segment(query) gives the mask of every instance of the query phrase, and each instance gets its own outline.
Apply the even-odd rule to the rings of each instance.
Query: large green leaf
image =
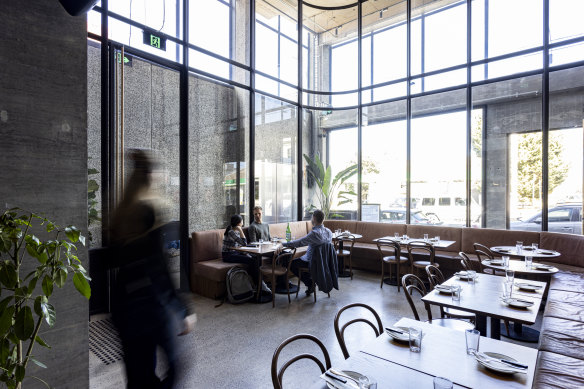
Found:
[[[65,228],[65,233],[69,240],[73,242],[77,242],[79,240],[80,232],[78,228],[74,226],[69,226]]]
[[[89,168],[88,171],[88,175],[96,174],[100,173],[98,172],[100,171],[94,168]]]
[[[62,268],[61,268],[57,271],[56,275],[55,282],[58,287],[61,288],[64,286],[67,278],[68,273],[66,269]]]
[[[42,368],[47,368],[47,366],[41,362],[32,357],[30,357],[28,358],[38,366]]]
[[[73,281],[76,288],[80,293],[88,299],[91,297],[91,289],[89,284],[87,280],[83,274],[81,273],[76,273],[73,277]]]
[[[45,276],[43,279],[42,284],[42,289],[45,296],[50,297],[53,291],[53,281],[49,276]]]
[[[56,313],[54,308],[51,304],[47,303],[41,303],[41,307],[44,317],[46,321],[50,327],[53,327],[56,321]]]
[[[22,382],[23,378],[24,380],[25,372],[25,367],[22,365],[18,364],[16,367],[15,372],[15,378],[17,382]]]
[[[12,288],[16,285],[18,276],[16,270],[16,268],[12,262],[8,260],[0,263],[0,282],[8,288]]]
[[[0,340],[0,364],[2,367],[5,363],[5,362],[10,354],[10,343],[8,339],[5,338]]]
[[[29,306],[22,306],[16,317],[14,329],[16,336],[21,340],[26,340],[31,337],[34,330],[34,321],[32,311]]]
[[[41,295],[36,297],[34,303],[34,307],[35,313],[39,316],[43,316],[44,314],[42,307],[42,304],[46,304],[48,302],[48,298],[45,296],[44,296]]]
[[[51,347],[51,346],[47,344],[44,340],[37,335],[35,338],[35,340],[38,344],[42,346],[50,349]]]
[[[322,191],[323,193],[327,198],[330,194],[331,177],[332,173],[331,168],[332,167],[328,166],[325,172],[325,176],[324,177]]]
[[[15,309],[14,306],[7,306],[9,307],[5,308],[0,316],[0,337],[3,337],[9,330],[13,323],[13,317]]]

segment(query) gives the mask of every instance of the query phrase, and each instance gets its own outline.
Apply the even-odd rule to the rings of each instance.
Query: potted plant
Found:
[[[332,203],[336,195],[339,200],[338,205],[348,203],[354,200],[347,196],[358,196],[354,191],[340,191],[336,193],[339,187],[358,172],[358,165],[354,164],[342,170],[332,178],[332,173],[330,165],[325,168],[317,153],[312,160],[308,155],[304,154],[304,157],[307,163],[307,173],[311,176],[318,187],[317,196],[321,209],[325,215],[325,219],[329,219],[329,216],[340,216],[338,215],[330,215]]]
[[[12,207],[0,216],[0,380],[10,389],[20,389],[30,361],[41,367],[46,368],[44,364],[36,359],[33,353],[34,345],[51,348],[38,334],[44,320],[51,328],[55,324],[56,318],[55,308],[49,303],[55,285],[60,288],[65,286],[68,276],[72,275],[74,287],[88,300],[91,294],[88,274],[75,254],[77,241],[85,246],[85,239],[80,233],[79,229],[73,226],[62,228],[44,217]],[[35,235],[35,231],[48,239],[42,239]],[[40,378],[29,376],[43,382],[47,387],[51,387]]]

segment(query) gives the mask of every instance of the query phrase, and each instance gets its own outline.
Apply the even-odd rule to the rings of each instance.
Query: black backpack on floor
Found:
[[[247,271],[240,267],[232,267],[227,273],[226,278],[227,300],[233,304],[238,304],[246,302],[252,299],[255,293],[255,286],[253,281]]]

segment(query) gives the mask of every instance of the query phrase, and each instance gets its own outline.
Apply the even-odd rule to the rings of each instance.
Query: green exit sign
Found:
[[[143,33],[143,43],[149,46],[162,50],[166,51],[166,38],[163,37],[157,34],[156,32],[152,31],[148,31],[144,30]]]

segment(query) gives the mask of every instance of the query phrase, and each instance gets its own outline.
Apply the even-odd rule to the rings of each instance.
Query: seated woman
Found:
[[[248,264],[249,266],[247,271],[254,281],[257,282],[258,272],[258,264],[256,258],[246,253],[235,251],[234,248],[247,245],[247,241],[242,229],[243,219],[240,215],[236,214],[231,217],[230,224],[226,229],[224,234],[222,252],[223,261],[229,263],[239,263]]]

